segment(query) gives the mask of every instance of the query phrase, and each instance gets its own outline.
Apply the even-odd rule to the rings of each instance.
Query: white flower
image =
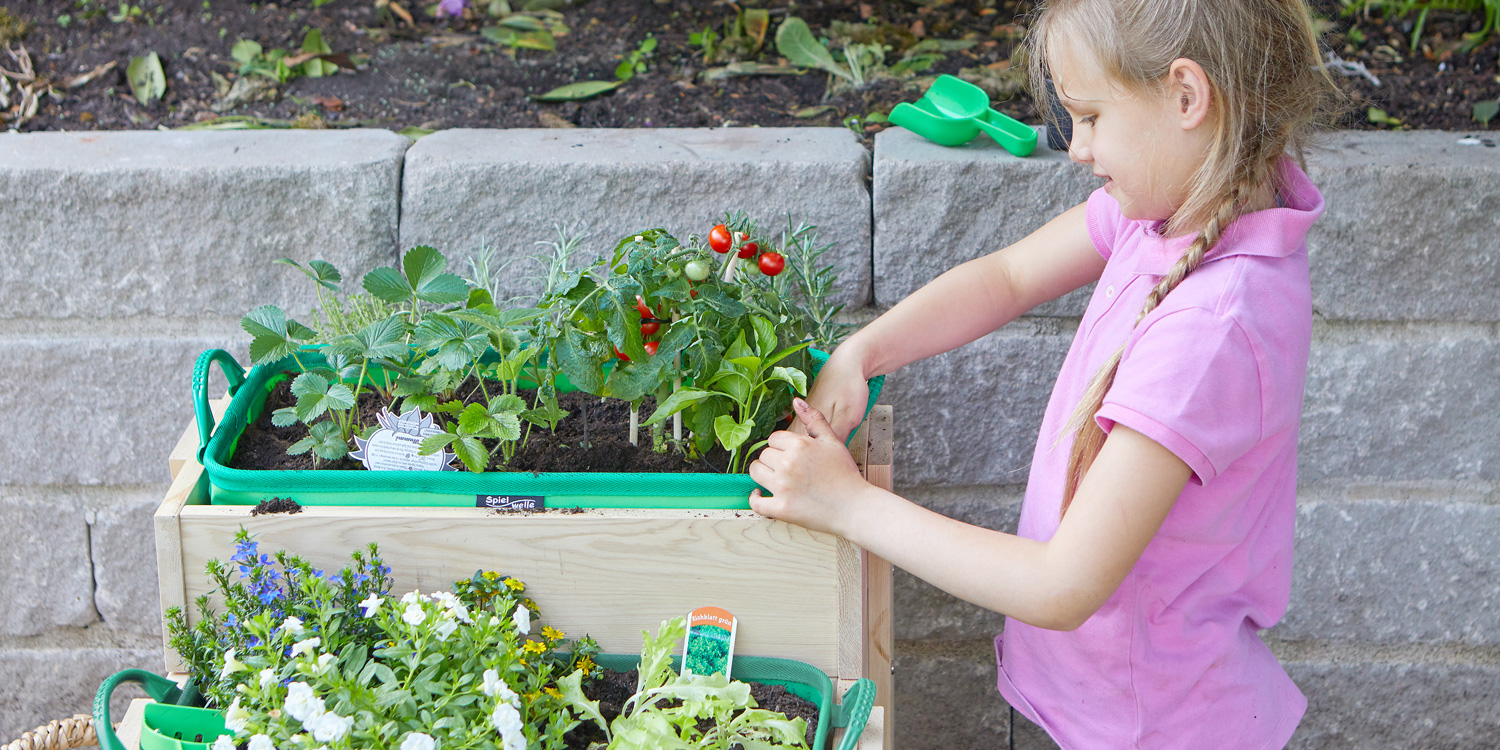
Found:
[[[324,653],[318,657],[315,673],[320,675],[327,671],[328,667],[337,657],[331,653]]]
[[[291,656],[303,655],[311,658],[313,649],[321,644],[321,640],[318,636],[313,638],[297,642],[291,647]]]
[[[266,690],[276,683],[277,679],[274,670],[270,668],[265,668],[259,674],[259,685],[262,690]]]
[[[237,672],[242,671],[247,669],[246,665],[237,660],[235,652],[236,650],[232,648],[225,652],[224,657],[224,666],[221,672],[221,677],[226,677]]]
[[[500,624],[500,620],[497,615],[491,615],[489,622],[490,626],[497,626]]]
[[[247,729],[250,717],[250,713],[240,705],[240,697],[236,696],[226,711],[225,720],[226,728],[234,732],[238,735]]]
[[[435,742],[433,738],[425,733],[414,732],[407,735],[400,746],[400,750],[434,750],[435,746]]]
[[[275,750],[274,745],[268,736],[263,734],[257,734],[252,736],[249,742],[249,750]]]
[[[411,602],[407,607],[402,616],[403,621],[413,626],[418,625],[424,621],[426,614],[419,602]]]
[[[491,717],[491,723],[502,738],[504,750],[526,750],[526,741],[519,712],[517,708],[509,703],[500,703],[494,711]]]
[[[304,723],[304,728],[312,731],[315,739],[320,742],[333,742],[343,738],[352,729],[353,717],[342,717],[332,712],[325,712]]]
[[[294,616],[289,616],[283,621],[282,628],[293,636],[301,636],[305,631],[302,621],[298,618]]]
[[[514,613],[513,612],[512,620],[519,632],[524,635],[529,635],[530,625],[530,611],[523,605],[518,604]]]
[[[325,712],[325,702],[316,696],[310,686],[304,682],[294,682],[288,685],[288,696],[285,703],[285,712],[296,720],[305,724]]]
[[[498,696],[503,703],[519,706],[519,695],[510,689],[504,680],[500,679],[496,669],[487,669],[483,674],[483,682],[482,689],[485,695],[493,697]]]
[[[419,590],[414,590],[404,595],[401,600],[402,604],[411,604],[420,601],[428,601],[432,598],[430,596],[420,594]]]
[[[446,641],[458,627],[458,623],[450,619],[445,619],[442,623],[438,625],[435,631],[440,641]]]
[[[373,616],[385,600],[372,592],[367,599],[359,603],[360,607],[364,608],[364,616],[369,617]]]
[[[221,735],[212,743],[212,750],[236,750],[236,745],[229,735]]]

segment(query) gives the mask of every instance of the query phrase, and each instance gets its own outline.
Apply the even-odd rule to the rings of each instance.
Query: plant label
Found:
[[[477,494],[476,499],[476,506],[482,508],[488,508],[501,511],[531,511],[542,510],[546,509],[545,496],[519,495],[497,495]]]
[[[735,637],[737,630],[737,619],[730,613],[718,607],[701,607],[689,613],[687,635],[684,646],[682,674],[709,675],[719,673],[730,675]]]
[[[443,434],[443,430],[434,424],[431,415],[423,415],[420,409],[414,408],[398,416],[387,407],[376,416],[380,427],[366,440],[355,435],[356,448],[349,456],[362,462],[366,469],[380,471],[457,471],[451,463],[455,455],[446,449],[427,455],[419,455],[421,442],[429,436]]]

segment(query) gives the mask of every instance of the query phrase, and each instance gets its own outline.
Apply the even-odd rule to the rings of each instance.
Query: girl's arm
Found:
[[[1013,245],[950,269],[891,308],[840,345],[820,373],[808,400],[827,415],[839,435],[847,436],[864,414],[865,380],[888,373],[914,361],[952,350],[990,333],[1039,304],[1099,279],[1105,262],[1094,248],[1085,223],[1085,203],[1065,212]]]
[[[1190,476],[1190,468],[1165,447],[1122,425],[1115,425],[1083,481],[1056,534],[1045,543],[958,522],[867,483],[823,416],[799,400],[793,404],[810,435],[777,432],[750,471],[751,476],[775,496],[751,495],[752,508],[763,515],[841,536],[955,596],[1041,628],[1075,629],[1096,612],[1121,584],[1165,519]]]

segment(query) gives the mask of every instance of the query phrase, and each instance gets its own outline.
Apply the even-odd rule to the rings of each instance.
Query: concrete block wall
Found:
[[[125,666],[160,667],[150,515],[166,488],[165,457],[188,415],[187,385],[194,356],[216,345],[244,355],[238,318],[253,305],[273,302],[301,314],[313,300],[309,285],[274,258],[327,259],[343,270],[346,288],[414,243],[433,244],[462,272],[483,241],[507,261],[506,292],[534,291],[528,256],[558,223],[590,234],[585,255],[607,251],[622,233],[649,226],[700,234],[726,209],[742,208],[776,226],[785,210],[818,225],[841,272],[853,319],[867,319],[952,265],[1012,242],[1087,196],[1097,180],[1056,153],[1015,160],[984,139],[961,149],[938,148],[896,128],[879,135],[872,155],[840,129],[449,131],[408,143],[386,132],[33,134],[0,137],[0,413],[27,414],[26,429],[0,432],[0,670],[26,678],[0,689],[0,740],[88,706],[88,696],[106,673]],[[1496,607],[1500,442],[1488,428],[1500,390],[1500,155],[1446,133],[1335,133],[1309,163],[1330,204],[1310,239],[1317,320],[1303,428],[1298,554],[1291,609],[1267,638],[1311,701],[1295,747],[1500,747],[1500,608]],[[1046,305],[974,344],[891,375],[885,400],[898,406],[898,489],[943,514],[992,528],[1013,530],[1041,411],[1087,298],[1085,290]],[[897,747],[1050,747],[1043,733],[1011,716],[994,690],[993,638],[1004,618],[952,598],[898,571],[895,598]]]

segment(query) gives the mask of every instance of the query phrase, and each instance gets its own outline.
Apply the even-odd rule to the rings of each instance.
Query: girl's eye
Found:
[[[1079,119],[1079,124],[1093,125],[1097,118],[1097,115],[1088,115]]]

